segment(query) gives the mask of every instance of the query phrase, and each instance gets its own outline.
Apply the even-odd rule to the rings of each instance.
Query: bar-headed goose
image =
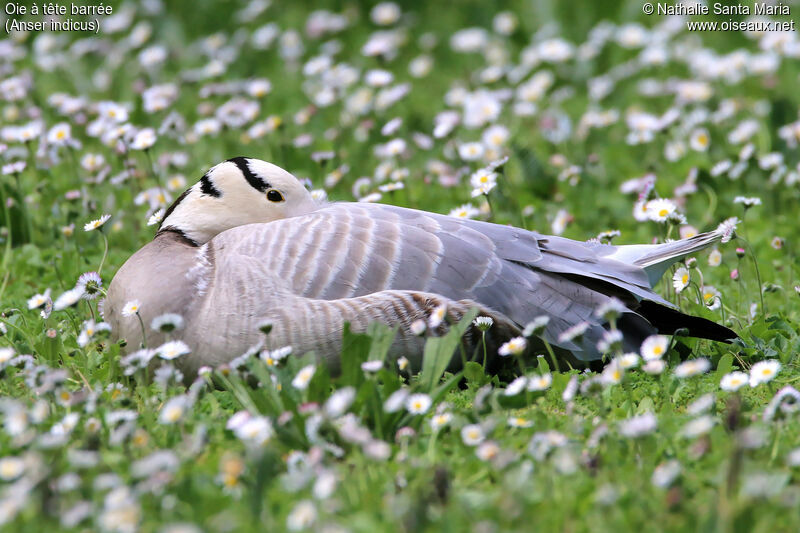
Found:
[[[216,165],[175,201],[165,214],[155,239],[136,252],[118,271],[109,288],[104,315],[118,338],[126,338],[128,350],[138,349],[143,339],[139,319],[121,314],[127,302],[138,300],[141,320],[147,328],[153,318],[169,312],[183,316],[185,326],[176,333],[192,350],[179,360],[184,371],[193,372],[202,365],[218,365],[240,355],[264,337],[258,326],[270,320],[274,325],[269,337],[272,347],[291,345],[296,353],[314,350],[318,356],[335,364],[341,349],[341,335],[345,322],[362,332],[373,320],[400,327],[391,352],[420,363],[422,339],[411,331],[411,325],[444,304],[457,316],[474,306],[494,320],[495,339],[506,340],[535,318],[545,315],[550,318],[540,336],[576,361],[593,361],[602,357],[597,345],[609,326],[595,311],[615,297],[624,304],[618,324],[627,347],[636,349],[647,335],[687,328],[690,335],[719,340],[735,338],[733,331],[707,320],[683,314],[651,289],[673,262],[722,238],[722,229],[668,244],[621,246],[579,242],[506,226],[386,205],[363,203],[317,203],[293,174],[262,160],[238,157]],[[145,335],[151,348],[165,339],[152,329]],[[584,332],[569,339],[562,333],[576,326]]]

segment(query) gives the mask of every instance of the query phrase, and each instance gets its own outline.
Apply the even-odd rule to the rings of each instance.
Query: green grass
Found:
[[[519,23],[509,36],[491,32],[495,6],[478,1],[449,6],[403,2],[403,17],[393,25],[402,44],[390,58],[364,56],[361,49],[375,30],[368,2],[328,2],[328,9],[346,15],[347,29],[320,37],[306,35],[308,5],[276,5],[239,21],[233,14],[242,3],[165,1],[162,13],[136,6],[128,25],[117,33],[15,36],[15,53],[1,59],[0,127],[21,126],[41,116],[43,135],[27,143],[5,138],[0,154],[3,165],[24,160],[25,170],[0,174],[0,354],[11,359],[0,363],[0,529],[11,531],[185,531],[268,531],[290,529],[307,517],[310,531],[684,531],[789,531],[798,529],[800,423],[788,399],[775,417],[764,416],[778,389],[797,383],[800,344],[797,247],[798,151],[780,129],[798,119],[797,60],[777,54],[777,68],[759,73],[759,40],[735,33],[687,33],[684,26],[662,40],[667,63],[633,68],[641,51],[614,42],[618,29],[592,54],[555,63],[539,62],[520,80],[548,70],[553,80],[530,117],[515,111],[513,96],[493,122],[507,127],[510,136],[494,155],[510,157],[488,198],[470,198],[469,175],[489,161],[462,162],[458,144],[478,140],[485,128],[459,127],[426,150],[413,143],[414,132],[431,135],[438,112],[463,108],[444,102],[448,90],[515,89],[521,81],[480,79],[489,64],[512,70],[528,45],[560,36],[580,48],[603,20],[653,29],[665,19],[642,16],[640,2],[505,2]],[[480,218],[550,233],[561,209],[571,216],[562,235],[582,241],[617,228],[616,245],[677,238],[680,225],[636,221],[632,215],[636,195],[619,192],[622,182],[651,173],[658,177],[653,194],[670,199],[691,174],[697,186],[680,200],[679,211],[696,230],[709,230],[728,217],[742,218],[735,240],[720,246],[721,264],[711,267],[708,252],[698,253],[688,288],[677,295],[668,274],[657,290],[687,312],[728,324],[742,337],[733,345],[677,337],[671,345],[664,374],[624,371],[620,384],[591,386],[595,373],[552,372],[552,384],[543,391],[506,395],[506,387],[521,371],[514,360],[497,376],[472,363],[455,376],[444,371],[459,334],[428,341],[423,374],[411,377],[389,359],[376,374],[362,371],[361,362],[386,359],[391,333],[377,326],[371,335],[347,334],[339,377],[318,366],[304,390],[292,384],[301,367],[314,363],[313,354],[292,354],[274,368],[253,357],[237,369],[218,369],[187,386],[168,367],[125,375],[119,344],[100,331],[88,343],[78,342],[86,320],[100,320],[97,299],[42,316],[27,300],[49,288],[53,300],[74,286],[81,273],[100,270],[104,288],[129,255],[153,237],[148,217],[161,205],[133,202],[138,195],[181,174],[187,185],[169,190],[172,200],[221,159],[242,155],[273,161],[337,200],[353,200],[353,185],[361,176],[373,176],[383,160],[374,149],[394,137],[407,141],[406,154],[389,160],[393,170],[407,170],[403,190],[384,194],[381,201],[444,213],[466,202],[484,208]],[[127,124],[158,129],[170,112],[178,112],[187,125],[177,136],[163,133],[148,151],[121,151],[86,132],[103,100],[130,104]],[[260,105],[256,118],[209,136],[193,135],[193,125],[232,98],[208,89],[257,78],[269,78],[272,92],[262,97],[241,96]],[[330,107],[312,106],[303,66],[335,41],[340,47],[332,64],[348,64],[359,76]],[[343,101],[365,86],[363,73],[377,67],[394,73],[390,87],[409,82],[411,91],[393,105],[354,116]],[[675,103],[674,81],[701,81],[722,59],[691,69],[689,64],[712,50],[719,55],[747,49],[739,77],[707,80],[711,93],[703,102]],[[722,376],[766,359],[781,362],[781,371],[770,382],[728,393],[719,387]],[[252,46],[252,33],[269,22],[298,31],[305,50],[296,61],[284,58],[278,40],[263,51]],[[661,116],[677,108],[676,120],[643,144],[630,145],[626,120],[634,110]],[[425,395],[433,401],[424,414],[386,410],[384,403],[398,389]],[[488,29],[490,43],[469,54],[451,50],[450,37],[469,25]],[[156,113],[143,109],[142,90],[165,82],[177,85],[178,97]],[[251,439],[225,425],[240,410],[264,417]],[[709,358],[710,372],[683,380],[674,373],[682,358]],[[718,163],[729,158],[734,166],[748,142],[754,151],[738,178],[717,175]],[[658,426],[640,437],[626,436],[624,420],[653,413]],[[580,124],[588,109],[619,113],[613,123],[583,131]],[[48,147],[47,131],[66,121],[77,144]],[[283,124],[259,139],[244,135],[253,123],[273,115]],[[722,306],[712,311],[696,300],[702,283],[719,289]],[[588,88],[608,73],[619,78],[610,93],[594,102]],[[138,54],[154,44],[168,51],[162,64],[145,69]],[[430,73],[418,79],[409,73],[409,62],[423,54],[434,62]],[[352,391],[348,413],[326,414],[326,401]],[[482,446],[467,445],[461,428],[477,423],[485,437]],[[521,362],[530,377],[552,371],[545,357]],[[58,93],[84,99],[77,111],[58,112]],[[706,151],[688,147],[696,129],[705,128],[712,140]],[[785,172],[760,167],[759,157],[781,153]],[[447,163],[444,175],[460,175],[456,186],[442,186],[433,160]],[[756,124],[748,141],[728,137],[746,119]],[[657,466],[681,465],[668,482],[653,482]],[[112,219],[98,230],[85,232],[82,225],[107,213]],[[197,80],[198,70],[222,58],[218,74]],[[87,169],[80,161],[88,153],[104,156],[99,169]],[[665,156],[665,147],[683,142],[685,153],[675,161]],[[381,127],[396,116],[404,121],[394,134],[382,136]],[[686,436],[686,423],[712,423],[698,436]],[[315,163],[310,154],[331,149],[335,155],[327,164]],[[745,212],[736,196],[757,197],[763,202]],[[570,126],[555,143],[550,130],[560,121]],[[571,379],[580,383],[574,398],[563,398]],[[308,133],[312,142],[299,148],[294,140]],[[348,165],[337,183],[329,175]],[[642,84],[663,84],[645,95]],[[436,415],[447,423],[433,430]]]

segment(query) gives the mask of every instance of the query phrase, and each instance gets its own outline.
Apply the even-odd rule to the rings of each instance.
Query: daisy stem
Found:
[[[762,282],[760,274],[759,266],[749,241],[743,239],[754,266],[758,285],[759,297],[760,295],[761,312],[762,316],[767,312],[765,307],[762,286]]]
[[[485,331],[482,331],[482,336],[483,358],[483,367],[484,371],[486,370],[487,362],[487,350],[485,338]]]
[[[560,366],[557,358],[552,347],[548,341],[542,339],[544,343],[546,349],[549,355],[552,364],[555,371],[559,373],[561,372]]]
[[[102,229],[100,229],[100,232],[103,238],[104,244],[104,252],[99,266],[97,271],[98,275],[101,274],[102,268],[106,259],[108,251],[108,241],[107,237]]]
[[[492,221],[494,217],[494,211],[490,197],[488,193],[484,195],[486,199],[488,207],[489,207],[489,216],[487,220]]]
[[[140,347],[144,349],[145,348],[147,347],[146,338],[146,332],[144,324],[140,314],[137,310],[136,315],[139,322],[142,334],[142,339]]]

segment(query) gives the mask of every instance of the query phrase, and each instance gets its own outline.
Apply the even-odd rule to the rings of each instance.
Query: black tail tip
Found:
[[[719,342],[730,343],[739,337],[737,333],[727,327],[705,318],[689,315],[662,305],[644,300],[637,311],[655,327],[659,333],[708,339]]]

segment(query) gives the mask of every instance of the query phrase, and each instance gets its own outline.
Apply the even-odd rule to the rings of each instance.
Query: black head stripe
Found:
[[[218,198],[221,196],[221,192],[216,188],[210,178],[208,172],[201,178],[200,182],[201,192],[207,195]]]
[[[162,226],[164,221],[172,214],[175,209],[185,198],[189,193],[191,189],[187,189],[169,206],[161,220],[161,224],[159,224],[159,229],[160,231]]]
[[[265,192],[271,185],[258,177],[251,171],[246,157],[236,157],[228,160],[236,165],[243,174],[248,183],[254,188],[260,192]]]

